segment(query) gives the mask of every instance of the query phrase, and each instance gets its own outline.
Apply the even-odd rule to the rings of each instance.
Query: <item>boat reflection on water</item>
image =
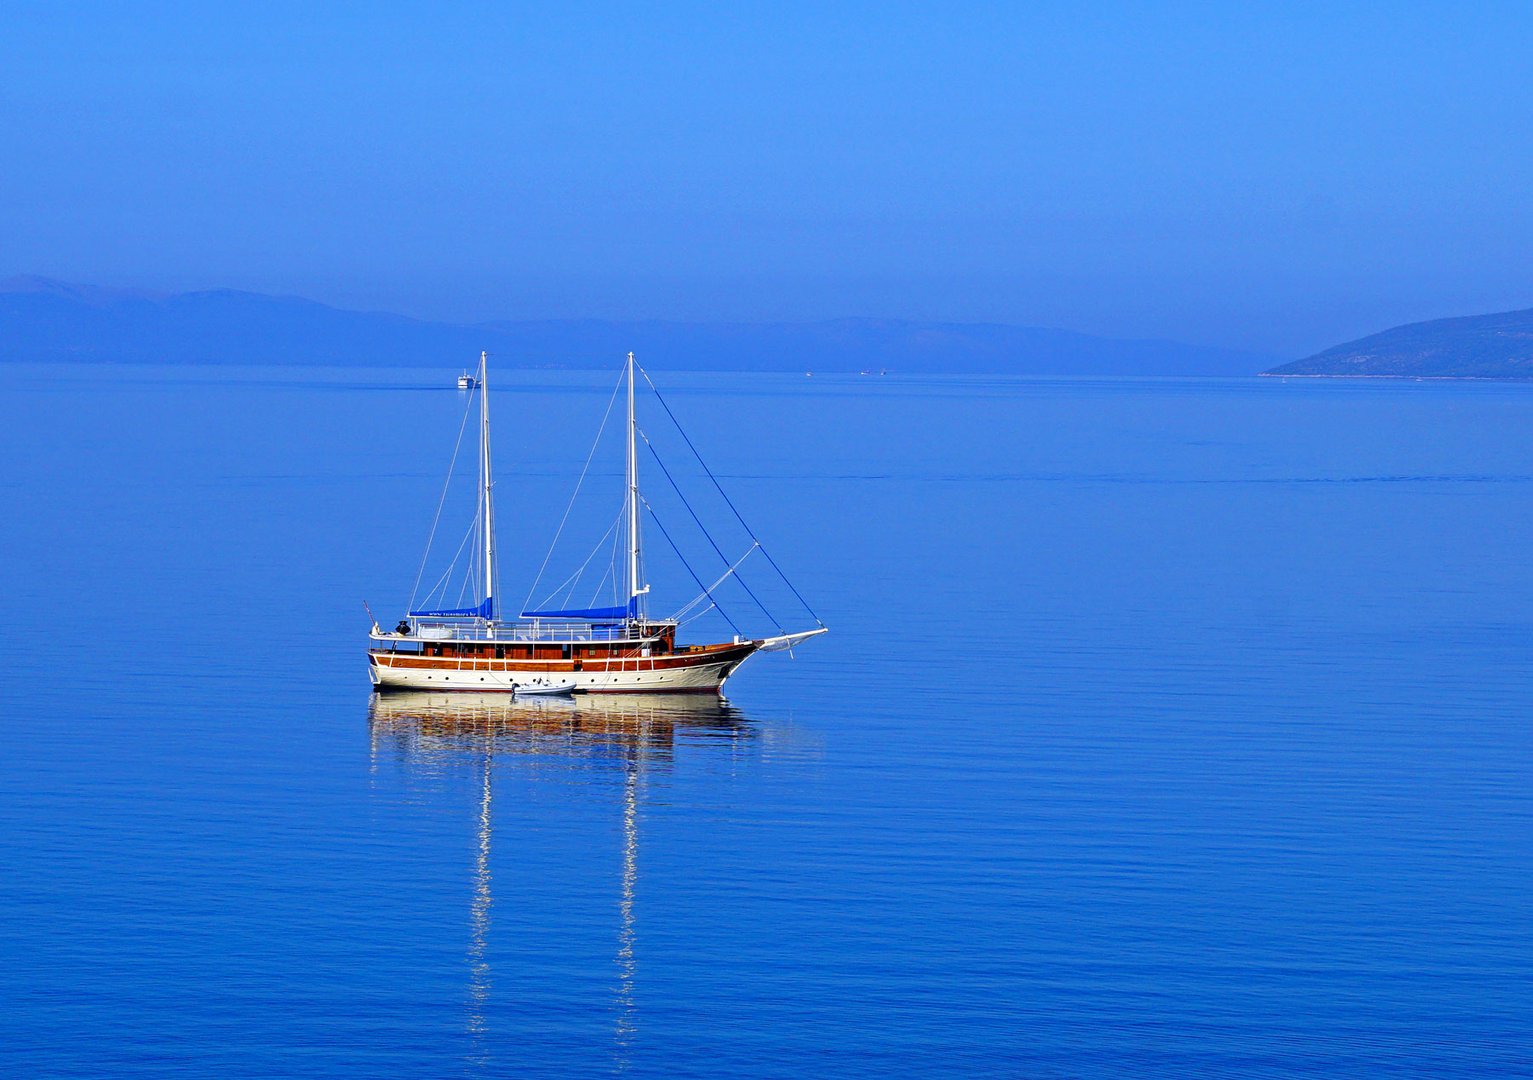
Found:
[[[524,753],[645,760],[671,757],[678,739],[734,742],[755,737],[756,728],[727,700],[712,694],[612,694],[523,698],[504,693],[441,692],[374,693],[368,710],[376,751],[386,745],[428,759],[467,754]]]
[[[680,744],[738,745],[755,739],[759,729],[722,698],[711,694],[651,694],[518,698],[508,694],[397,692],[372,695],[369,708],[373,761],[392,751],[408,764],[434,771],[459,768],[475,771],[479,792],[473,895],[470,900],[468,1031],[476,1044],[477,1065],[490,1065],[484,1047],[491,982],[487,952],[492,906],[493,783],[496,757],[529,755],[562,759],[621,775],[622,848],[615,959],[615,1048],[620,1066],[626,1063],[637,1021],[638,942],[635,901],[638,879],[640,787],[648,768],[667,768]]]

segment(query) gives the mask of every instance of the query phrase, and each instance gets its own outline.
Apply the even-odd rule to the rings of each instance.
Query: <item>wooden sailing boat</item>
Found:
[[[372,626],[368,671],[373,684],[381,689],[549,692],[550,686],[579,693],[620,693],[697,691],[718,693],[740,664],[757,652],[786,650],[827,630],[822,623],[809,630],[754,639],[737,634],[731,641],[700,644],[678,644],[679,619],[653,619],[646,613],[649,585],[641,581],[641,543],[634,357],[628,353],[626,368],[627,410],[626,455],[624,603],[606,607],[531,609],[508,621],[499,616],[487,380],[487,356],[482,354],[476,380],[480,411],[478,512],[473,533],[477,539],[474,573],[478,603],[469,607],[428,606],[410,611],[392,632]],[[711,587],[703,585],[703,598],[738,569],[738,561]],[[751,550],[764,550],[757,539]]]

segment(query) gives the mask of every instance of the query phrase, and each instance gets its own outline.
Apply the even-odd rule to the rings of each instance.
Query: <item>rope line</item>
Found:
[[[584,561],[573,573],[551,591],[538,606],[539,609],[550,608],[563,591],[564,599],[558,602],[560,606],[568,606],[568,601],[584,572],[592,560],[602,549],[608,538],[616,528],[621,518],[621,513],[602,535]],[[529,605],[522,610],[530,610]]]
[[[475,532],[475,525],[471,523],[465,533],[457,550],[447,568],[423,599],[421,607],[447,606],[446,593],[450,577],[457,568],[459,558]],[[431,603],[434,597],[438,597],[437,604]],[[411,610],[416,606],[412,601]]]
[[[726,567],[730,567],[730,560],[722,551],[677,484],[647,435],[640,429],[640,435],[651,454],[691,517]],[[740,575],[735,576],[745,591],[763,612],[769,621],[776,624],[780,632],[787,632],[781,621],[774,617]],[[755,546],[760,547],[759,540],[752,536]]]
[[[704,616],[709,612],[716,609],[716,605],[710,602],[708,606],[686,619],[678,622],[678,630],[683,627],[691,624],[691,623]]]
[[[819,626],[825,625],[773,558],[747,523],[716,477],[709,468],[648,373],[642,366],[636,365],[667,414],[698,462],[741,525],[761,549],[762,554]]]
[[[685,568],[698,586],[708,597],[714,607],[735,632],[737,636],[744,636],[739,628],[718,603],[685,558],[649,502],[641,497],[644,507],[649,510],[652,519],[658,527]]]
[[[724,572],[709,588],[716,589],[726,580],[735,573],[737,569],[756,548],[754,542],[749,550]],[[708,597],[708,593],[701,593],[681,608],[670,617],[670,621],[680,622],[695,606]]]
[[[428,537],[428,541],[414,582],[407,610],[415,609],[419,585],[424,573],[450,485],[454,476],[455,468],[467,422],[471,412],[476,390],[468,395],[463,417],[447,475]]]
[[[622,385],[622,378],[620,374],[611,396],[579,478],[546,555],[523,604],[523,610],[529,610],[532,599],[555,550],[589,469]]]

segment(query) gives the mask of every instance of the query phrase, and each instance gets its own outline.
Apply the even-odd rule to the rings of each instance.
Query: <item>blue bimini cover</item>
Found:
[[[487,597],[481,604],[475,607],[463,608],[414,610],[407,613],[412,617],[440,617],[444,618],[461,617],[476,617],[486,619],[492,619],[494,608],[492,598]]]
[[[521,618],[529,618],[567,619],[596,622],[621,620],[634,617],[637,613],[637,596],[629,600],[628,606],[619,606],[595,608],[522,611]]]

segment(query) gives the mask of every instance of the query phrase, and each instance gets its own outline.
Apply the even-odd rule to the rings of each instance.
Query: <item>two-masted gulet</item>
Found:
[[[549,693],[720,692],[727,678],[756,652],[784,651],[827,630],[822,623],[809,630],[751,639],[736,632],[732,640],[703,644],[678,644],[679,617],[651,618],[648,612],[649,586],[642,579],[638,445],[639,430],[635,414],[635,362],[630,352],[625,371],[627,405],[625,495],[620,521],[625,539],[620,602],[610,606],[533,608],[510,620],[500,617],[495,542],[494,483],[491,465],[486,356],[482,355],[474,389],[479,395],[479,463],[476,521],[469,535],[475,540],[473,579],[478,602],[471,606],[430,606],[414,609],[390,633],[373,624],[368,659],[369,677],[378,689],[444,690]],[[703,600],[739,567],[737,562],[712,586],[703,585]],[[752,551],[763,550],[752,533]]]

